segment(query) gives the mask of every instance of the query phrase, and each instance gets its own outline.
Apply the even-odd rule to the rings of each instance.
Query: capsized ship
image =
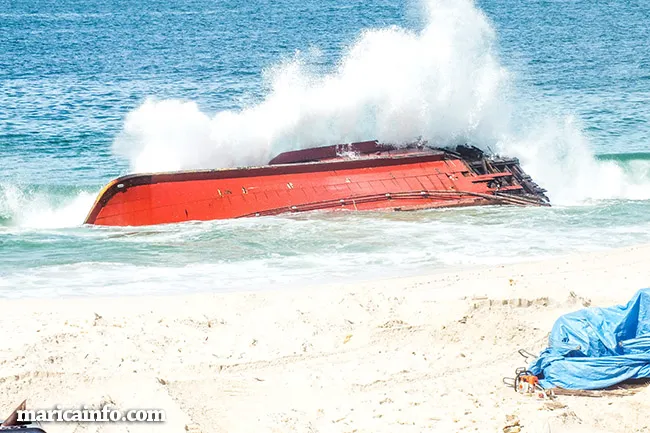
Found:
[[[521,169],[518,159],[486,155],[477,147],[462,145],[453,150],[433,147],[421,142],[399,147],[374,141],[319,147],[282,153],[274,158],[266,166],[211,170],[199,170],[126,175],[109,182],[102,190],[85,220],[87,224],[114,226],[141,226],[197,220],[210,220],[271,215],[319,210],[343,210],[356,211],[381,209],[404,211],[444,207],[488,205],[549,206],[549,201],[543,190]]]

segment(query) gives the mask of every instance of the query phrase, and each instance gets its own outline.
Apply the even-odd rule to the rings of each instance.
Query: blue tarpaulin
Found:
[[[650,378],[650,289],[646,288],[637,292],[627,305],[604,308],[588,308],[561,316],[553,326],[549,339],[549,345],[530,366],[531,372],[540,378],[540,385],[546,388],[556,387],[585,390],[606,388],[629,379]]]

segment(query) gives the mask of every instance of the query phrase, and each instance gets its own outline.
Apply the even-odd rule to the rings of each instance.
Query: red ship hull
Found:
[[[113,226],[141,226],[197,220],[212,220],[318,210],[347,210],[356,211],[376,209],[410,210],[439,207],[467,206],[490,204],[549,205],[542,191],[521,172],[516,159],[492,161],[482,157],[470,159],[450,151],[420,147],[398,149],[371,141],[344,146],[332,146],[285,153],[277,157],[267,166],[246,168],[129,175],[113,180],[103,189],[86,219],[86,223]],[[342,151],[354,153],[351,157],[341,156]]]

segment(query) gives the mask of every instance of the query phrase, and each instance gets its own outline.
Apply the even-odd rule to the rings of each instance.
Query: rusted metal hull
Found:
[[[342,147],[332,146],[282,154],[266,166],[246,168],[129,175],[113,180],[101,192],[86,220],[88,224],[115,226],[135,226],[182,222],[192,220],[209,220],[268,215],[316,210],[348,210],[355,211],[379,209],[412,210],[430,208],[492,204],[547,205],[548,201],[541,190],[521,172],[516,159],[503,160],[482,170],[484,161],[473,160],[445,150],[418,147],[399,149],[373,142],[363,142]],[[341,156],[341,149],[353,155]],[[534,191],[526,182],[530,182],[539,191]]]

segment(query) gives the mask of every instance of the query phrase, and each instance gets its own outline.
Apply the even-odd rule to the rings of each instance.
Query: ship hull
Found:
[[[546,204],[541,200],[531,200],[530,195],[520,195],[524,188],[512,180],[513,174],[508,170],[479,174],[469,161],[441,150],[383,151],[379,150],[371,156],[356,158],[335,157],[319,161],[290,163],[246,168],[129,175],[114,180],[103,189],[86,219],[86,223],[113,226],[141,226],[197,220],[210,220],[249,217],[318,210],[344,210],[357,211],[378,209],[411,210],[428,208],[493,204]]]

